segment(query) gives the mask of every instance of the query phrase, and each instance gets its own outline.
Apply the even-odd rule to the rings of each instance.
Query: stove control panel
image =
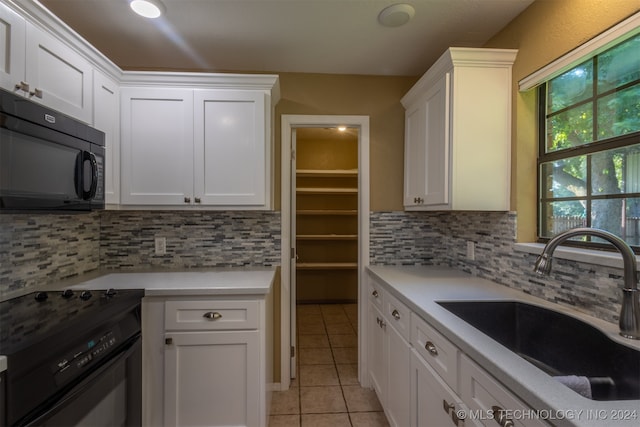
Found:
[[[105,357],[120,344],[120,332],[116,329],[101,333],[86,340],[85,343],[57,359],[51,368],[57,385],[61,385],[79,374],[79,372],[92,366],[97,361]]]

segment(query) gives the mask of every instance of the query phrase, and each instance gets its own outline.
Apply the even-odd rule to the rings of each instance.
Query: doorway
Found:
[[[296,268],[296,301],[297,305],[320,304],[357,304],[358,216],[358,140],[359,129],[345,126],[317,128],[295,128],[295,157],[291,166],[295,165],[295,185],[292,180],[292,215],[296,218],[291,223],[291,233],[295,238]]]
[[[331,301],[338,302],[365,301],[363,279],[369,258],[369,116],[318,116],[282,115],[282,220],[281,355],[291,354],[291,358],[282,357],[281,366],[280,390],[288,390],[291,378],[296,378],[296,305],[300,288],[300,301],[312,302]],[[299,218],[308,225],[314,222],[320,227],[329,226],[331,217],[343,217],[354,216],[355,232],[333,232],[326,228],[318,228],[316,232],[302,234],[302,239],[296,240],[296,207],[297,201],[295,189],[302,188],[300,202],[304,212]],[[318,158],[321,142],[329,133],[342,132],[336,129],[344,125],[343,137],[330,138],[335,143],[352,140],[355,147],[352,160],[347,153],[328,154]],[[297,263],[301,264],[301,280],[306,272],[317,271],[303,280],[312,286],[305,288],[296,286]],[[362,327],[358,326],[358,355],[361,362],[365,342]],[[339,276],[341,281],[350,285],[338,287],[327,284],[327,274]],[[361,303],[357,305],[357,325],[364,324],[366,312]],[[297,164],[299,136],[304,146],[299,168]],[[358,363],[358,376],[362,384],[364,368],[362,363]],[[349,244],[355,249],[357,260],[349,257]],[[332,157],[342,158],[337,164],[329,165]],[[297,244],[306,245],[303,255],[297,249]],[[318,196],[328,192],[333,189],[328,200]],[[336,246],[340,249],[331,250],[326,247]],[[319,259],[323,254],[330,256],[323,260]],[[320,280],[319,284],[313,285],[313,280]],[[345,200],[354,195],[352,202]],[[308,259],[299,259],[300,254]]]

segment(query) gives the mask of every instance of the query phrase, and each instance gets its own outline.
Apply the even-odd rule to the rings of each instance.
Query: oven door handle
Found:
[[[38,414],[37,418],[31,420],[27,418],[23,419],[17,425],[28,427],[42,425],[43,421],[66,406],[71,401],[87,390],[91,386],[95,379],[123,360],[131,356],[132,354],[141,349],[141,338],[139,333],[136,336],[129,339],[128,344],[117,353],[78,382],[66,389],[62,397],[52,407],[44,408],[41,406],[36,408],[31,412]]]

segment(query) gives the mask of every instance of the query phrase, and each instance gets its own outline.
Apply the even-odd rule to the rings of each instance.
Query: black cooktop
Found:
[[[63,291],[36,292],[5,301],[0,303],[0,354],[8,356],[22,350],[26,347],[35,346],[40,342],[56,334],[77,335],[126,311],[139,303],[144,294],[144,290],[99,290],[83,291],[67,289]]]
[[[7,425],[21,424],[38,412],[40,408],[48,408],[59,398],[118,354],[129,349],[139,341],[141,333],[141,300],[144,295],[144,290],[116,290],[75,291],[69,290],[32,293],[0,303],[0,354],[7,357],[7,369],[4,384]],[[1,426],[4,420],[0,419]]]

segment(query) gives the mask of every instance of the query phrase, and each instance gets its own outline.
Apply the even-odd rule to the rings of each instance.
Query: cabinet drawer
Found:
[[[415,349],[424,359],[445,381],[454,391],[457,391],[457,356],[458,352],[457,348],[422,319],[413,313],[411,313],[411,341]]]
[[[383,299],[384,291],[381,284],[379,283],[369,275],[368,280],[368,291],[369,299],[382,313],[383,309]]]
[[[258,301],[166,301],[165,306],[165,330],[245,330],[258,328],[258,314],[259,310]]]
[[[410,319],[411,313],[409,309],[401,302],[389,293],[386,293],[384,297],[384,315],[387,320],[387,323],[393,326],[404,339],[408,341],[410,340]]]
[[[486,426],[494,427],[503,410],[504,416],[508,418],[510,414],[519,413],[530,410],[530,408],[513,395],[500,383],[492,377],[465,355],[462,353],[460,363],[460,376],[461,380],[460,395],[471,410],[478,410],[486,414],[492,414],[492,419],[478,420]],[[533,417],[512,418],[513,426],[541,427],[548,425],[540,420]]]

